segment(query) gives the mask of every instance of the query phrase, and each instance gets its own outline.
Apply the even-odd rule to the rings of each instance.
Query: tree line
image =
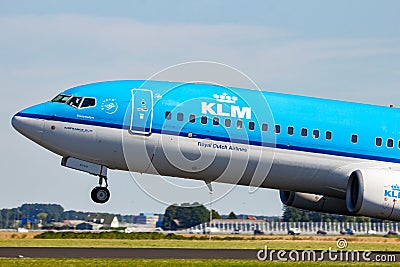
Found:
[[[65,220],[81,220],[88,221],[91,219],[99,218],[108,219],[111,217],[117,216],[120,221],[125,217],[118,214],[72,211],[74,210],[64,211],[64,208],[58,204],[40,204],[36,203],[34,204],[23,204],[21,207],[8,209],[0,209],[0,228],[13,228],[30,226],[35,229],[39,223],[45,226],[54,222],[61,222]]]
[[[105,213],[85,212],[70,210],[66,212],[60,204],[35,204],[23,204],[20,208],[0,209],[0,228],[16,228],[21,226],[25,226],[29,223],[32,228],[36,228],[38,223],[40,223],[45,226],[55,222],[61,222],[65,220],[78,220],[89,221],[98,218],[109,220],[116,216],[120,222],[133,223],[135,215],[125,215]],[[209,222],[210,212],[204,205],[196,202],[192,203],[174,204],[167,207],[163,216],[162,225],[163,229],[168,230],[184,229],[207,222]],[[287,222],[319,222],[323,221],[330,222],[381,222],[382,220],[363,217],[346,216],[316,212],[298,209],[293,207],[285,206],[280,221]],[[232,211],[228,216],[222,216],[227,219],[237,219],[237,215]],[[212,210],[212,218],[217,219],[222,217],[217,211]]]

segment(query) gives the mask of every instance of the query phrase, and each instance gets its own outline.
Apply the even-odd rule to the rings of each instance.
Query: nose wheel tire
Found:
[[[96,203],[102,204],[107,202],[109,200],[110,196],[110,191],[105,187],[95,187],[91,192],[91,196],[92,200]]]

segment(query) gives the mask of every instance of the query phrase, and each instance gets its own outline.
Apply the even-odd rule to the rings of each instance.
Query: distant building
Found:
[[[96,223],[100,224],[104,224],[105,219],[103,218],[94,218],[90,219],[87,221]]]
[[[72,229],[76,229],[76,226],[80,224],[86,222],[82,220],[64,220],[64,222],[68,227]]]
[[[84,222],[82,223],[81,223],[77,225],[76,226],[76,230],[92,230],[96,231],[100,230],[100,229],[103,225],[91,222]]]
[[[159,215],[155,215],[154,213],[140,213],[138,217],[137,215],[134,222],[137,224],[143,224],[156,226],[156,225],[159,220]]]
[[[111,221],[110,226],[112,228],[118,228],[119,226],[119,222],[117,216],[114,216],[113,220]]]
[[[70,228],[69,225],[63,222],[53,222],[45,226],[42,226],[42,229],[60,230],[66,230]]]
[[[118,218],[117,216],[109,215],[111,216],[107,216],[104,218],[92,218],[88,221],[95,223],[100,224],[104,227],[109,228],[116,228],[120,227]]]

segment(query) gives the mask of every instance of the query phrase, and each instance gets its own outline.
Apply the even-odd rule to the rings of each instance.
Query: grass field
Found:
[[[336,250],[336,240],[340,238],[345,238],[348,243],[347,249],[354,250],[387,251],[400,251],[400,237],[391,238],[375,236],[298,236],[294,237],[288,236],[264,236],[258,237],[254,240],[249,237],[242,240],[214,240],[210,241],[206,240],[133,240],[107,239],[34,239],[35,233],[0,233],[0,246],[5,247],[96,247],[125,248],[215,248],[238,249],[262,249],[266,245],[270,249],[294,249],[299,250],[308,249],[323,250],[331,248]]]
[[[331,248],[336,249],[336,240],[328,241],[296,240],[256,240],[234,241],[201,241],[179,240],[88,240],[66,239],[48,240],[26,239],[4,239],[0,241],[0,246],[7,247],[88,247],[99,248],[103,247],[118,248],[204,248],[247,249],[262,249],[266,245],[270,249],[294,249],[298,250],[309,249],[322,250]],[[349,245],[346,249],[355,250],[388,251],[400,251],[400,247],[398,242],[369,242],[349,241]]]

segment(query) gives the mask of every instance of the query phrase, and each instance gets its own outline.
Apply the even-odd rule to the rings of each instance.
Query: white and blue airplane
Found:
[[[280,189],[280,198],[284,204],[304,209],[345,215],[364,216],[400,221],[400,110],[396,108],[362,104],[227,87],[212,84],[134,80],[123,80],[94,83],[75,87],[61,93],[51,100],[20,111],[12,119],[12,125],[18,132],[45,148],[61,156],[63,166],[99,176],[99,185],[92,190],[91,197],[97,203],[105,203],[109,197],[107,169],[123,170],[200,180],[207,183],[216,182]]]

